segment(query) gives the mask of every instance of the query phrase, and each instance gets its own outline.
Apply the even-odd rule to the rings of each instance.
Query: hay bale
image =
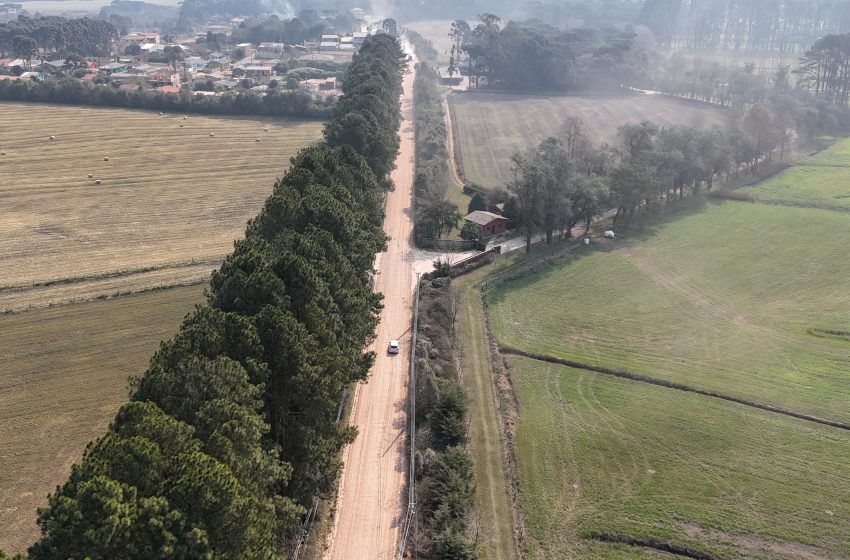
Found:
[[[88,174],[88,178],[90,179],[94,177],[93,174]]]
[[[269,131],[269,128],[268,127],[264,127],[264,131],[267,132]]]
[[[209,135],[210,137],[214,137],[215,135],[216,134],[211,132]]]
[[[182,128],[185,126],[182,124],[180,124],[179,127]]]
[[[51,141],[55,140],[55,136],[51,135],[50,137],[49,135],[49,140]]]
[[[188,116],[184,116],[183,119],[183,120],[187,120],[188,118]]]
[[[6,154],[6,152],[4,151],[2,152],[0,152],[0,155],[5,156]]]
[[[105,160],[103,161],[109,161],[109,159],[111,158],[107,157],[102,158]]]
[[[159,112],[159,115],[162,116],[165,114],[163,112]]]
[[[255,142],[259,143],[260,142],[260,138],[256,138],[255,141]]]
[[[101,179],[97,178],[99,179],[95,179],[95,183],[96,185],[100,185],[102,183]]]

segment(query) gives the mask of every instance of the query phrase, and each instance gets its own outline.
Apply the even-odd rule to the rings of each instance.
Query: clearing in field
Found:
[[[29,311],[25,313],[0,316],[0,347],[5,351],[0,366],[0,476],[0,548],[9,553],[21,552],[37,539],[36,508],[46,505],[46,496],[67,478],[72,464],[79,461],[86,444],[103,433],[119,407],[128,399],[128,377],[142,374],[160,341],[170,337],[195,304],[203,302],[203,286],[191,286],[117,298]]]
[[[454,133],[459,145],[460,167],[466,180],[488,188],[504,187],[512,177],[512,156],[518,151],[535,146],[546,137],[557,134],[568,113],[582,118],[591,139],[596,143],[614,141],[618,128],[626,123],[650,120],[662,125],[684,125],[705,128],[724,123],[724,110],[706,105],[650,95],[596,96],[545,96],[469,92],[449,95]]]
[[[593,533],[606,533],[667,542],[725,559],[834,559],[850,557],[850,500],[848,432],[686,393],[523,358],[509,359],[520,411],[516,437],[520,499],[529,536],[530,558],[570,558],[593,559],[658,558],[660,554],[646,548],[600,542],[592,537]]]
[[[189,116],[113,109],[0,103],[0,152],[0,249],[0,310],[28,308],[163,285],[186,284],[204,279],[231,249],[233,241],[243,235],[247,220],[256,214],[297,150],[320,138],[322,123],[313,121]]]
[[[762,201],[846,211],[850,209],[850,139],[846,139],[826,150],[800,160],[792,167],[765,181],[739,191]]]
[[[715,391],[841,422],[850,422],[849,342],[839,337],[823,336],[824,331],[850,331],[850,294],[846,280],[850,275],[850,260],[843,257],[850,242],[850,214],[811,209],[722,201],[708,203],[689,214],[678,213],[666,216],[640,239],[622,240],[603,248],[581,249],[572,262],[518,282],[499,287],[490,294],[494,332],[502,345],[572,360],[582,364],[614,368]]]

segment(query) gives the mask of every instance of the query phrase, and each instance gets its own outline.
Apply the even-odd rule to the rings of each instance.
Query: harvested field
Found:
[[[204,279],[244,232],[246,221],[255,215],[271,191],[275,179],[285,171],[293,154],[320,137],[322,123],[268,119],[189,116],[111,109],[0,103],[0,151],[0,233],[0,310],[18,309],[164,285],[183,284]]]
[[[706,105],[649,95],[608,96],[543,96],[489,93],[458,93],[449,96],[455,134],[459,141],[461,159],[459,163],[466,180],[490,188],[504,186],[512,177],[512,156],[518,151],[532,147],[548,136],[556,135],[568,113],[582,118],[591,137],[596,142],[614,142],[618,127],[631,122],[650,120],[662,125],[682,125],[705,127],[723,124],[724,110]]]
[[[203,286],[192,286],[105,300],[35,310],[20,314],[0,316],[0,347],[5,350],[0,368],[0,499],[0,548],[11,553],[22,551],[37,538],[36,508],[46,504],[46,496],[67,478],[72,464],[79,461],[86,444],[103,433],[119,407],[128,397],[128,378],[142,373],[160,341],[173,335],[184,316],[203,300]]]
[[[812,156],[803,158],[792,167],[765,181],[739,191],[762,201],[846,211],[850,211],[850,138]]]
[[[811,335],[810,329],[846,330],[850,322],[850,292],[846,288],[846,278],[850,277],[850,260],[841,257],[850,243],[850,215],[820,210],[723,201],[666,216],[638,239],[621,240],[603,247],[584,249],[570,262],[536,275],[499,287],[490,294],[494,330],[500,343],[522,350],[640,374],[744,398],[798,412],[845,422],[850,421],[848,374],[848,343],[841,339]]]
[[[725,559],[826,560],[850,557],[850,508],[848,480],[850,433],[719,401],[524,358],[509,358],[520,411],[517,429],[520,498],[529,535],[530,558],[579,558],[596,559],[657,558],[659,554],[645,548],[603,543],[587,538],[593,531],[670,543]]]

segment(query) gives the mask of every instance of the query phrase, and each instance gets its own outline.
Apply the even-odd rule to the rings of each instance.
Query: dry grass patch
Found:
[[[247,220],[254,217],[271,191],[274,180],[282,174],[297,150],[320,138],[322,123],[253,118],[164,115],[152,112],[75,107],[0,103],[0,149],[6,153],[0,160],[0,288],[0,311],[78,298],[69,283],[54,293],[26,289],[34,284],[160,267],[155,279],[145,272],[132,281],[125,279],[120,291],[187,281],[187,267],[194,267],[192,278],[204,278],[231,249],[233,241],[242,236]],[[86,282],[78,282],[82,293],[114,294],[115,286],[82,288]]]
[[[453,125],[459,142],[461,158],[460,164],[467,180],[490,188],[504,186],[511,178],[511,158],[516,152],[536,145],[546,137],[557,134],[566,116],[571,114],[582,118],[594,142],[613,142],[617,128],[627,123],[650,120],[662,125],[687,125],[701,128],[722,124],[725,110],[704,105],[655,96],[634,95],[626,96],[546,96],[490,93],[451,94],[448,99],[453,106]]]
[[[142,373],[160,341],[170,337],[193,306],[203,300],[203,286],[193,286],[107,300],[36,310],[21,314],[0,316],[0,347],[5,351],[0,366],[0,543],[0,548],[8,552],[22,551],[37,538],[36,508],[46,505],[46,495],[67,478],[71,465],[80,459],[86,444],[103,433],[121,404],[127,400],[128,378]]]

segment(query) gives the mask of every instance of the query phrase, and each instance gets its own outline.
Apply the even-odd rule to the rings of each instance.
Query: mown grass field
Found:
[[[520,497],[529,536],[530,558],[611,559],[661,557],[660,553],[639,547],[606,544],[587,538],[593,531],[656,539],[710,553],[725,559],[836,559],[850,557],[850,478],[850,433],[687,393],[522,358],[510,358],[509,362],[520,411],[516,440]]]
[[[86,444],[103,433],[119,407],[128,397],[128,378],[142,373],[160,342],[175,333],[183,317],[204,299],[202,285],[36,310],[12,315],[0,315],[0,346],[3,350],[3,359],[0,363],[0,507],[0,549],[10,552],[22,551],[37,538],[36,508],[46,504],[46,495],[67,478],[71,465],[80,459]]]
[[[763,182],[740,190],[759,200],[842,210],[850,210],[850,139],[846,139],[823,151],[800,160],[792,167]]]
[[[297,150],[320,138],[322,123],[267,119],[188,116],[138,111],[76,107],[0,103],[0,151],[0,214],[0,310],[17,309],[147,287],[183,283],[205,277],[231,249],[233,241],[242,236],[247,220],[255,215],[271,191],[275,178],[283,174]],[[87,276],[88,281],[56,284],[50,290],[32,285]],[[121,272],[121,285],[89,285]]]
[[[567,264],[495,289],[490,295],[493,326],[500,343],[524,350],[574,360],[583,364],[615,368],[716,391],[834,420],[850,422],[850,343],[839,338],[814,336],[808,329],[850,330],[850,259],[844,258],[850,239],[850,214],[820,210],[722,201],[668,215],[638,238],[622,239],[603,247],[583,249]]]
[[[460,165],[466,180],[488,188],[503,187],[512,179],[512,156],[517,152],[534,146],[548,136],[557,135],[567,115],[572,114],[583,119],[590,137],[597,143],[614,141],[619,127],[627,123],[650,120],[662,125],[685,125],[703,127],[722,124],[725,110],[703,105],[654,96],[545,96],[487,93],[464,93],[449,95],[456,137],[459,141],[461,160]]]

